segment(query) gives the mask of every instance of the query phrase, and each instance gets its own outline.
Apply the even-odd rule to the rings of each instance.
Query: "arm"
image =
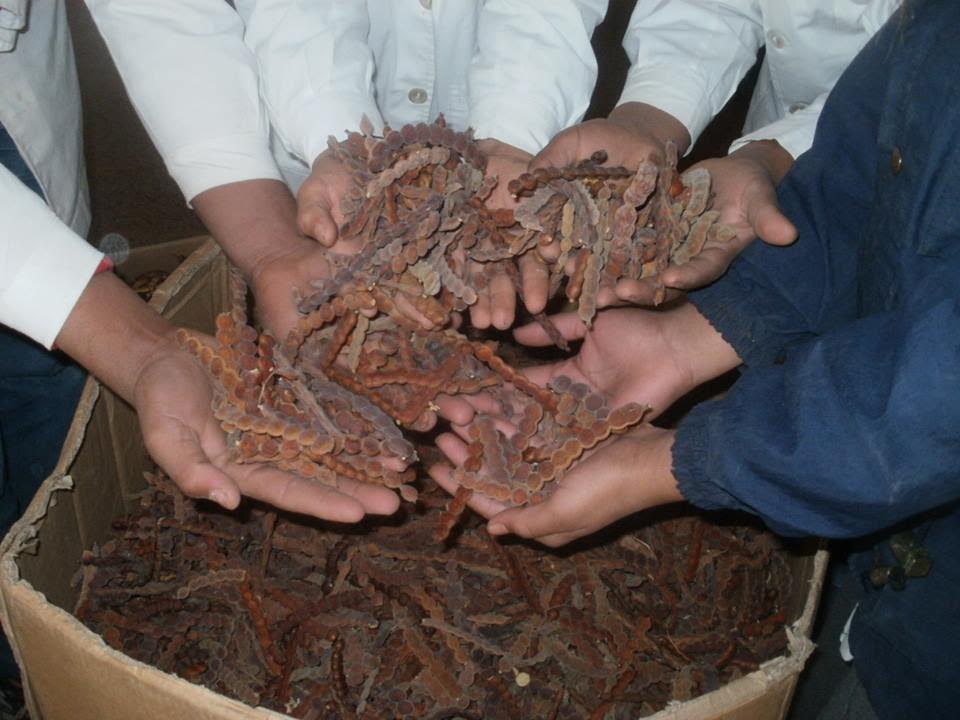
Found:
[[[254,56],[244,43],[242,18],[224,2],[193,3],[182,0],[160,3],[141,0],[88,0],[90,10],[118,66],[131,99],[172,174],[206,226],[251,283],[267,326],[282,338],[297,321],[292,289],[327,274],[322,249],[300,236],[293,199],[280,177],[268,145],[269,124],[259,98],[257,65]]]
[[[111,273],[93,275],[103,256],[63,225],[41,200],[0,165],[0,320],[49,347],[55,339],[61,348],[136,407],[147,448],[159,465],[192,497],[207,497],[229,508],[236,507],[243,493],[287,509],[341,521],[358,520],[365,512],[388,513],[396,509],[398,500],[390,490],[359,484],[334,491],[262,465],[237,465],[228,460],[226,437],[211,410],[212,389],[203,369],[175,343],[173,328]]]
[[[774,530],[786,534],[813,534],[831,537],[854,537],[882,529],[918,513],[957,499],[956,467],[960,466],[960,404],[946,400],[960,394],[960,352],[955,342],[943,342],[960,332],[960,295],[955,290],[945,297],[916,303],[900,311],[873,315],[832,331],[789,352],[785,363],[747,371],[726,398],[695,408],[680,426],[673,452],[675,472],[681,491],[690,501],[705,508],[736,507],[759,514]]]
[[[740,0],[705,3],[694,0],[638,0],[624,36],[624,44],[631,66],[618,105],[634,101],[651,105],[672,116],[686,128],[692,144],[734,93],[740,81],[756,61],[756,55],[763,43],[762,13],[756,3]]]
[[[243,42],[243,24],[237,13],[225,2],[198,3],[187,0],[85,0],[117,66],[131,101],[172,175],[188,200],[212,187],[243,180],[280,177],[269,149],[269,123],[259,100],[257,62]]]
[[[606,13],[607,0],[489,0],[484,6],[480,17],[475,52],[469,75],[469,122],[479,138],[493,138],[528,152],[537,152],[560,130],[579,121],[587,109],[597,74],[596,62],[590,41],[594,29]]]
[[[103,254],[81,240],[53,214],[40,197],[32,192],[0,164],[0,322],[29,336],[47,348],[51,347],[68,314],[103,258]]]

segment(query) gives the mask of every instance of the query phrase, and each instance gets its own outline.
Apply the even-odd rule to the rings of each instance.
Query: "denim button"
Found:
[[[901,172],[903,165],[903,158],[900,150],[898,147],[894,147],[891,157],[890,167],[893,174],[897,175]]]

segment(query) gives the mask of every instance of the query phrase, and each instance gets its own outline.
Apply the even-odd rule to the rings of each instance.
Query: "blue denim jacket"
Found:
[[[813,147],[799,159],[779,188],[781,206],[800,231],[798,242],[786,249],[755,242],[717,283],[692,295],[692,301],[745,360],[742,376],[725,398],[700,405],[683,420],[674,447],[674,470],[684,496],[703,508],[739,508],[760,515],[771,528],[785,535],[809,534],[837,538],[870,538],[879,557],[889,556],[886,538],[892,528],[913,527],[934,560],[928,577],[910,579],[903,591],[866,587],[850,635],[858,673],[880,718],[960,717],[960,504],[960,4],[952,0],[911,0],[862,51],[835,87],[820,119]]]

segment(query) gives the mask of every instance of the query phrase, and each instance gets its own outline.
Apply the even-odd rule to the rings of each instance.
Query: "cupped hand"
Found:
[[[652,506],[682,500],[671,470],[674,432],[643,424],[624,435],[609,439],[584,455],[556,482],[554,491],[540,504],[509,508],[485,496],[474,494],[468,503],[470,507],[488,519],[487,530],[493,535],[515,534],[551,547],[558,547],[598,531],[623,517]],[[437,445],[457,465],[466,459],[466,447],[458,436],[447,434],[438,438]],[[451,494],[458,490],[449,465],[438,464],[429,469],[431,477]]]
[[[544,149],[538,153],[531,164],[532,169],[543,167],[565,167],[589,158],[598,151],[606,152],[608,165],[625,167],[633,170],[646,160],[662,162],[664,154],[664,144],[653,134],[646,131],[641,127],[625,124],[609,118],[596,118],[570,127],[558,133]]]
[[[189,497],[210,499],[228,509],[236,508],[242,496],[250,496],[282,509],[340,522],[356,522],[368,514],[392,514],[400,504],[397,496],[386,488],[347,480],[335,489],[261,463],[239,464],[230,461],[225,435],[213,413],[211,405],[213,393],[209,379],[197,362],[171,340],[167,347],[155,353],[140,371],[135,384],[132,399],[138,414],[147,449],[153,458]]]
[[[660,275],[660,280],[668,287],[684,290],[690,290],[705,286],[720,277],[734,260],[754,239],[759,238],[772,245],[784,246],[796,241],[797,229],[780,210],[776,190],[778,184],[794,161],[776,142],[761,141],[752,143],[725,157],[705,160],[693,167],[703,167],[709,170],[714,194],[713,209],[720,211],[719,221],[733,229],[737,235],[730,241],[708,242],[702,250],[685,264],[668,266]],[[617,293],[627,295],[631,289],[617,287]]]

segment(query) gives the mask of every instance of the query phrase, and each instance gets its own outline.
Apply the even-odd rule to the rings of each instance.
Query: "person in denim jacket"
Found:
[[[960,670],[955,660],[960,634],[955,598],[960,596],[960,119],[960,4],[946,0],[909,2],[862,51],[840,79],[821,116],[812,149],[800,157],[779,188],[779,203],[800,233],[791,247],[751,244],[717,283],[689,295],[689,301],[663,313],[638,309],[605,311],[588,334],[570,318],[558,319],[570,337],[585,337],[577,358],[530,372],[539,383],[560,372],[590,381],[618,402],[637,399],[661,410],[700,382],[739,366],[741,375],[726,396],[697,405],[672,431],[647,425],[601,446],[578,463],[547,502],[508,510],[478,498],[475,504],[494,534],[514,533],[555,547],[646,507],[684,499],[704,509],[731,508],[753,512],[778,534],[854,539],[863,551],[850,558],[861,596],[849,627],[849,651],[874,713],[881,718],[955,718],[960,701]],[[456,434],[438,440],[453,461],[462,461],[464,448]],[[437,467],[432,474],[452,491],[448,468]],[[542,342],[535,329],[523,329],[520,340]]]

